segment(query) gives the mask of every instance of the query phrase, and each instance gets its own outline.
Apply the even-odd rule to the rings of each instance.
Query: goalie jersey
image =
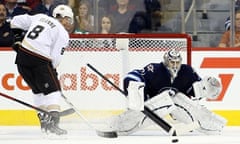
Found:
[[[144,82],[145,84],[144,95],[144,99],[146,100],[158,94],[167,89],[171,89],[177,91],[179,91],[190,97],[194,97],[193,84],[194,82],[202,80],[201,79],[199,75],[198,75],[190,65],[182,64],[181,65],[176,77],[173,80],[169,71],[163,63],[162,62],[160,63],[151,63],[146,66],[141,70],[134,70],[128,73],[126,77],[125,76],[123,84],[124,86],[124,90],[127,94],[127,90],[129,82],[130,81],[135,81]]]

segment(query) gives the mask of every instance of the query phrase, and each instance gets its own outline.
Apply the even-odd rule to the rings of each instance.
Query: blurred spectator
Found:
[[[49,16],[53,16],[52,15],[50,11],[50,7],[53,5],[53,1],[55,0],[42,0],[42,2],[35,7],[31,12],[31,14],[34,14],[41,13],[45,14]]]
[[[5,0],[5,5],[7,9],[7,19],[10,19],[11,20],[13,16],[24,14],[30,12],[22,7],[23,6],[18,5],[17,0]]]
[[[128,32],[131,33],[140,33],[145,30],[146,32],[146,30],[150,30],[151,28],[150,22],[146,12],[142,11],[140,11],[136,13],[130,23]]]
[[[158,30],[159,27],[161,27],[161,16],[162,18],[161,9],[161,5],[159,1],[160,0],[144,0],[144,3],[147,16],[151,29],[152,30]]]
[[[230,30],[231,23],[230,16],[226,19],[225,24],[225,30]],[[235,11],[236,11],[240,10],[240,0],[235,0]]]
[[[55,8],[57,5],[64,4],[70,6],[72,8],[74,4],[74,0],[54,0],[53,4]]]
[[[98,4],[99,8],[101,8],[105,14],[106,12],[107,14],[112,12],[116,10],[118,6],[118,4],[116,0],[99,0]],[[136,11],[144,11],[145,9],[145,8],[143,0],[129,0],[128,8]]]
[[[161,5],[159,1],[160,0],[144,0],[144,2],[145,8],[147,13],[153,13],[157,11],[161,11]]]
[[[117,6],[117,4],[116,0],[99,0],[98,5],[98,7],[102,9],[103,11],[102,12],[106,14],[109,13],[113,12],[112,11],[112,9],[116,9],[117,8],[113,8]]]
[[[128,32],[129,26],[130,23],[134,15],[138,10],[136,9],[131,9],[133,8],[129,6],[129,0],[116,0],[117,4],[117,6],[115,10],[113,9],[111,13],[114,19],[113,20],[115,24],[115,25],[114,29],[116,33]]]
[[[29,12],[33,10],[35,7],[41,3],[41,0],[17,0],[17,2],[21,7],[22,5],[22,9],[23,8],[29,11]]]
[[[225,30],[230,30],[231,22],[230,17],[228,17],[225,22]]]
[[[172,30],[166,27],[161,25],[162,16],[161,7],[159,0],[144,0],[145,10],[136,12],[136,13],[130,23],[128,32],[131,33],[151,32],[153,31],[162,32],[172,32]]]
[[[94,24],[94,18],[92,14],[91,13],[91,8],[89,2],[86,0],[81,0],[78,4],[78,10],[76,14],[76,18],[75,31],[74,33],[81,33],[79,34],[86,33],[91,33],[93,32]]]
[[[240,47],[240,10],[238,10],[237,12],[236,10],[235,19],[235,35],[234,46],[232,47]],[[230,30],[227,30],[222,36],[222,37],[219,43],[219,47],[230,47],[231,45],[230,40],[231,34]]]
[[[114,33],[113,26],[114,28],[113,24],[113,21],[111,16],[109,15],[105,15],[101,17],[100,22],[100,32],[98,33],[105,34]]]
[[[130,23],[128,32],[131,33],[153,33],[151,32],[155,31],[163,33],[172,33],[173,31],[172,29],[165,26],[164,25],[158,26],[153,27],[150,20],[149,21],[149,16],[146,12],[140,11],[136,13]]]
[[[8,46],[12,46],[12,45],[14,41],[14,36],[12,32],[10,27],[10,23],[6,21],[7,12],[5,7],[4,4],[0,4],[0,47]]]

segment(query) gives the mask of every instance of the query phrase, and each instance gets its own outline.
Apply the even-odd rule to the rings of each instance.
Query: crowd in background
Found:
[[[152,23],[151,18],[153,14],[158,20],[160,16],[161,6],[159,0],[97,0],[97,7],[98,11],[97,15],[98,19],[96,19],[96,14],[93,9],[94,9],[95,0],[1,0],[0,17],[0,35],[1,33],[0,42],[0,46],[11,46],[12,42],[12,35],[10,27],[9,22],[14,16],[22,14],[28,14],[32,15],[36,14],[41,13],[51,16],[53,8],[60,4],[65,4],[70,6],[73,10],[75,14],[75,21],[73,25],[68,29],[69,33],[79,34],[96,33],[105,33],[103,34],[112,33],[135,33],[139,32],[144,29],[151,29],[152,27],[155,29],[161,25],[160,21]]]
[[[68,5],[73,9],[75,16],[74,15],[75,20],[73,25],[69,27],[68,32],[74,34],[102,33],[104,34],[113,33],[127,33],[158,32],[175,32],[171,29],[163,26],[161,22],[163,16],[162,12],[163,4],[164,3],[170,2],[170,0],[0,0],[0,46],[10,46],[13,42],[13,36],[10,29],[9,22],[14,16],[22,14],[28,14],[32,15],[40,13],[43,13],[50,16],[52,15],[52,11],[56,6],[60,4],[64,4]],[[236,3],[239,3],[239,0],[236,0]],[[227,20],[229,21],[229,17]]]
[[[234,25],[234,30],[233,28],[234,34],[234,39],[232,42],[230,38],[232,34],[231,27],[231,21],[232,21],[230,17],[230,16],[226,19],[225,24],[225,30],[226,30],[222,35],[220,41],[218,45],[218,47],[224,47],[222,48],[229,47],[240,47],[240,0],[235,0],[235,8],[234,12],[235,10]]]

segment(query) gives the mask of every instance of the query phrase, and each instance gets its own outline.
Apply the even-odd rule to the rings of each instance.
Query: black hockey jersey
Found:
[[[199,75],[198,75],[190,65],[182,64],[179,71],[178,71],[177,75],[173,80],[170,73],[166,67],[163,63],[150,63],[141,70],[134,70],[128,73],[126,77],[124,79],[124,89],[127,94],[127,86],[128,88],[129,81],[136,81],[143,82],[145,83],[145,87],[144,92],[145,100],[150,98],[158,94],[167,89],[172,89],[178,91],[179,91],[190,97],[193,96],[194,98],[194,93],[192,85],[194,82],[202,80],[201,79]]]

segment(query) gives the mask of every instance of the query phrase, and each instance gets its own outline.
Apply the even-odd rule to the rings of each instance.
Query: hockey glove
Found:
[[[18,50],[21,46],[21,42],[19,41],[15,42],[11,47],[12,47],[14,51],[18,52]]]
[[[12,30],[14,35],[14,45],[13,43],[12,47],[14,51],[15,49],[16,53],[21,45],[21,43],[26,33],[26,32],[21,29],[17,28],[13,28]]]
[[[14,28],[12,29],[14,36],[14,38],[15,42],[22,41],[26,33],[24,30],[18,28]]]

